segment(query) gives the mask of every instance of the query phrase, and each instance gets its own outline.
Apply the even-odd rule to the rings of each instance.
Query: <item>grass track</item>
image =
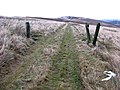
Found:
[[[80,83],[80,74],[79,67],[78,56],[78,52],[74,49],[76,48],[75,45],[75,41],[73,35],[72,28],[68,25],[65,32],[60,48],[60,50],[58,54],[56,56],[52,57],[52,71],[50,75],[48,77],[49,79],[47,83],[40,85],[36,86],[38,87],[33,88],[33,90],[80,90],[81,86],[80,88],[81,81]]]

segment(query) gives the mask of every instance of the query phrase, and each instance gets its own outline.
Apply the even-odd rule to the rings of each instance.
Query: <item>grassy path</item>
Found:
[[[52,62],[53,60],[52,67],[52,71],[48,77],[48,82],[45,82],[47,83],[41,85],[41,84],[34,88],[32,89],[35,90],[80,90],[80,83],[81,85],[80,78],[79,66],[78,57],[78,52],[74,49],[76,48],[75,45],[75,41],[74,39],[72,30],[70,26],[69,25],[66,29],[63,39],[61,44],[59,53],[56,56],[52,57]]]

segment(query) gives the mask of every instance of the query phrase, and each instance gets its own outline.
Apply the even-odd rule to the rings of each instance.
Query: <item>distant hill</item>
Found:
[[[108,19],[104,19],[106,20],[101,20],[108,23],[109,23],[120,26],[120,20],[112,19],[114,20]]]
[[[95,24],[99,23],[103,26],[112,27],[116,27],[114,28],[119,27],[120,27],[120,20],[118,23],[118,21],[104,20],[98,20],[87,18],[82,17],[68,16],[64,16],[57,18],[51,18],[37,17],[16,17],[18,16],[12,17],[0,16],[0,18],[11,19],[25,20],[25,19],[29,20],[33,20],[34,18],[34,20],[41,19],[49,20],[63,22],[71,22],[76,23],[80,24],[78,23],[83,24],[88,23],[92,25],[97,25]]]
[[[120,20],[118,25],[118,22],[117,21],[113,21],[112,23],[112,21],[102,20],[98,20],[87,18],[82,17],[68,16],[64,16],[57,19],[72,21],[82,23],[87,23],[95,25],[98,23],[101,23],[101,25],[110,27],[120,27],[120,26],[119,26],[120,24]]]

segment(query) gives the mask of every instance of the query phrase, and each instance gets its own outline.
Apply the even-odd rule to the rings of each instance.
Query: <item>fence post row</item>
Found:
[[[93,45],[96,46],[97,37],[99,32],[100,26],[101,26],[99,22],[96,27],[96,31],[95,32],[93,41]]]
[[[26,22],[26,34],[27,38],[30,38],[30,26],[29,22]]]
[[[88,40],[87,43],[88,45],[91,41],[91,39],[89,29],[89,24],[87,22],[85,26],[86,28],[87,36]]]

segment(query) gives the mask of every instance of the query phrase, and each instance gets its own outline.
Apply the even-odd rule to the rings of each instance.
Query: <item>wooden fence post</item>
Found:
[[[27,38],[30,38],[30,26],[29,22],[26,22],[26,34]]]
[[[86,28],[87,36],[88,40],[87,43],[88,45],[91,41],[91,39],[89,29],[89,24],[87,22],[85,26]]]
[[[96,46],[97,37],[99,32],[100,27],[100,23],[98,23],[96,27],[96,30],[94,36],[93,42],[93,46]]]

